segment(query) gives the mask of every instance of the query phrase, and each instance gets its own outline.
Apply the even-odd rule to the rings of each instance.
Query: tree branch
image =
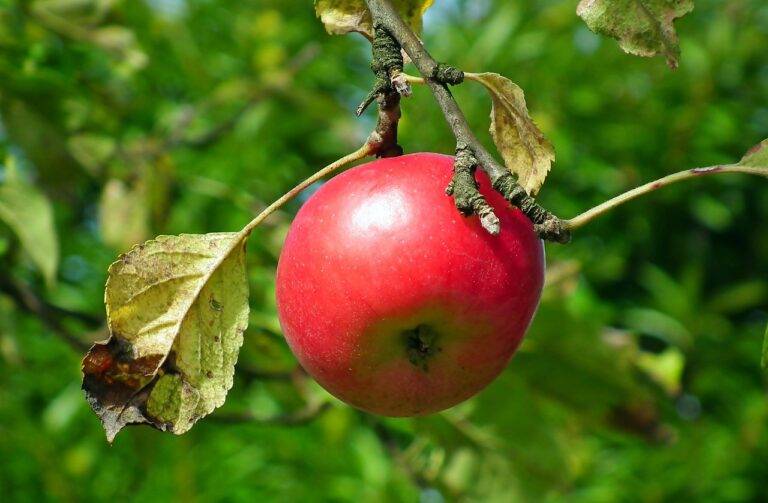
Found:
[[[314,59],[320,51],[317,43],[310,43],[299,51],[288,63],[283,71],[273,81],[269,81],[256,89],[244,104],[228,118],[213,126],[207,131],[196,136],[190,137],[185,137],[186,126],[194,119],[195,115],[194,109],[191,117],[182,117],[178,122],[169,136],[163,143],[160,150],[165,151],[180,147],[185,147],[199,149],[208,147],[216,142],[238,125],[243,117],[255,106],[266,99],[270,98],[286,90],[298,72]],[[197,113],[200,109],[208,106],[198,107]]]
[[[540,206],[516,182],[516,178],[504,166],[500,165],[478,140],[472,131],[463,113],[445,84],[447,77],[452,75],[451,69],[435,61],[412,30],[401,18],[389,0],[365,0],[375,24],[382,26],[395,38],[425,79],[446,120],[453,132],[457,142],[457,151],[469,149],[478,161],[478,166],[487,173],[494,188],[502,194],[509,202],[518,207],[528,216],[535,225],[538,233],[542,238],[559,242],[566,242],[570,240],[570,234],[558,218]],[[454,82],[458,80],[454,74],[450,79]]]
[[[645,184],[613,198],[571,219],[563,221],[564,226],[571,231],[579,228],[616,207],[641,196],[677,182],[699,177],[721,173],[736,173],[749,174],[768,177],[768,168],[762,168],[732,164],[690,169],[669,175],[658,180]]]
[[[52,334],[60,338],[79,354],[88,350],[91,344],[80,339],[67,328],[59,317],[62,313],[58,308],[50,305],[41,299],[25,285],[9,277],[3,276],[0,280],[0,290],[12,298],[20,309],[35,316]],[[72,317],[81,318],[80,313]]]

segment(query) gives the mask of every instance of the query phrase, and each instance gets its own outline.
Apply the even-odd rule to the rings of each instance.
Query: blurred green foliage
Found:
[[[80,390],[78,342],[103,338],[102,290],[108,265],[120,251],[152,235],[237,230],[258,210],[310,173],[359,145],[373,124],[373,113],[357,121],[350,113],[371,84],[367,44],[360,36],[327,37],[308,2],[268,0],[0,0],[0,155],[3,180],[11,170],[52,201],[61,255],[56,283],[48,285],[11,227],[0,227],[0,496],[3,501],[644,501],[765,501],[768,476],[768,380],[759,367],[768,293],[768,189],[763,180],[731,175],[678,185],[627,205],[580,231],[571,246],[548,246],[549,282],[528,339],[503,376],[479,397],[441,415],[413,420],[381,420],[339,404],[307,425],[225,424],[216,417],[245,412],[264,418],[292,413],[323,392],[261,375],[289,371],[296,365],[279,334],[273,295],[273,269],[296,202],[255,232],[248,249],[253,312],[234,387],[225,406],[181,438],[143,428],[128,429],[111,448]],[[439,0],[426,18],[425,39],[435,57],[470,71],[497,71],[525,88],[532,115],[557,148],[558,160],[541,194],[541,202],[562,216],[571,216],[637,184],[684,168],[732,162],[768,134],[768,7],[763,0],[697,0],[695,12],[677,22],[683,51],[679,70],[671,73],[662,58],[642,59],[622,54],[614,41],[594,36],[575,15],[575,1]],[[400,140],[407,151],[453,151],[453,140],[428,92],[421,88],[405,103]],[[483,91],[468,84],[454,91],[485,142],[489,104]]]

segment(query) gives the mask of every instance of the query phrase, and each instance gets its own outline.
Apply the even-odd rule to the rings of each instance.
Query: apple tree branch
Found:
[[[455,197],[459,195],[459,209],[465,212],[470,209],[474,212],[483,210],[484,226],[491,232],[495,231],[494,215],[491,219],[492,211],[479,194],[473,177],[466,176],[466,162],[475,163],[469,168],[480,168],[487,173],[494,189],[501,193],[509,202],[523,211],[534,224],[537,232],[542,239],[565,243],[570,240],[570,231],[563,225],[563,221],[542,207],[518,184],[515,175],[498,163],[479,141],[470,128],[466,118],[447,86],[460,83],[463,79],[463,72],[435,61],[415,34],[401,18],[389,0],[365,0],[370,11],[376,28],[388,32],[409,56],[429,87],[456,139],[458,157],[463,160],[457,167],[455,176],[449,190]]]

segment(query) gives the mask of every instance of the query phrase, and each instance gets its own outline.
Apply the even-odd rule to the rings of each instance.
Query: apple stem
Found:
[[[358,107],[355,114],[359,117],[377,97],[395,93],[407,95],[411,89],[399,89],[393,81],[397,76],[402,74],[404,61],[399,44],[388,31],[379,25],[374,25],[374,38],[372,44],[372,59],[371,68],[376,78],[373,88]]]
[[[447,195],[453,196],[455,205],[460,212],[465,215],[477,214],[484,229],[492,235],[498,235],[500,231],[500,222],[493,209],[479,192],[478,184],[474,175],[478,162],[471,150],[466,147],[457,150],[454,165],[454,174],[446,190]]]
[[[401,155],[403,150],[398,144],[398,124],[401,116],[400,105],[400,95],[396,92],[381,93],[377,98],[378,108],[378,118],[376,126],[362,146],[318,171],[297,185],[267,207],[245,226],[240,232],[242,236],[246,237],[271,214],[295,197],[312,184],[352,163],[372,155],[379,157],[389,157]]]
[[[592,208],[573,218],[563,221],[564,226],[571,231],[578,229],[602,215],[627,202],[677,182],[720,173],[743,173],[768,177],[768,168],[764,168],[732,164],[690,169],[669,175],[655,181],[650,182],[619,195],[599,205]]]
[[[503,166],[499,164],[474,135],[462,111],[446,85],[462,82],[464,74],[460,70],[436,62],[413,31],[402,19],[392,5],[391,0],[365,0],[374,21],[374,25],[386,30],[409,56],[429,87],[457,141],[457,150],[469,149],[478,161],[477,165],[487,173],[495,190],[499,191],[509,202],[522,210],[534,224],[539,236],[545,239],[563,243],[570,241],[570,233],[559,218],[543,208],[521,187],[517,183],[517,178]],[[465,186],[462,190],[471,191],[471,187]]]
[[[363,146],[328,165],[304,180],[272,203],[247,224],[240,232],[244,237],[248,235],[270,215],[285,204],[294,198],[309,186],[336,171],[353,162],[374,154],[377,150],[375,143],[369,140]]]

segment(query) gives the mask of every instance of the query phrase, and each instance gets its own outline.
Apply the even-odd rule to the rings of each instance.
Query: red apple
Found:
[[[378,160],[349,170],[324,184],[301,208],[290,229],[280,257],[277,274],[277,297],[280,320],[286,339],[304,369],[334,396],[358,408],[385,416],[423,415],[446,409],[478,393],[502,371],[524,336],[540,299],[544,270],[543,247],[528,219],[491,189],[486,175],[478,173],[481,190],[501,221],[501,234],[493,237],[482,228],[477,217],[462,217],[444,191],[452,176],[453,157],[423,153]]]

